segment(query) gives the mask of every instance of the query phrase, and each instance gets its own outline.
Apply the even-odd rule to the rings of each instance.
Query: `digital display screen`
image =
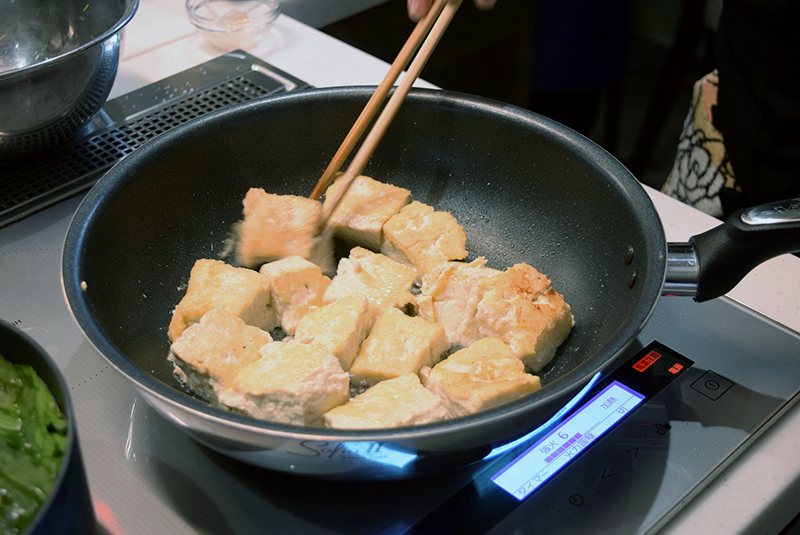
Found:
[[[626,413],[641,403],[646,397],[617,381],[613,381],[605,388],[549,433],[518,456],[501,470],[490,477],[493,482],[520,501],[537,489],[583,450],[600,437],[624,417]]]

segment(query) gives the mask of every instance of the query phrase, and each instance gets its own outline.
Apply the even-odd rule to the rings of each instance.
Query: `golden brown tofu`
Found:
[[[366,296],[369,300],[371,314],[374,320],[386,308],[394,307],[403,309],[415,307],[416,301],[411,289],[417,275],[414,269],[396,262],[381,254],[359,247],[353,247],[348,258],[342,258],[339,262],[337,273],[323,295],[323,302],[329,303],[353,294]]]
[[[233,380],[233,386],[219,394],[219,401],[229,407],[234,408],[259,419],[298,425],[322,425],[322,414],[349,400],[349,376],[342,369],[337,358],[328,352],[294,341],[282,342],[273,342],[262,347],[260,351],[260,359],[242,368]]]
[[[418,373],[423,366],[433,366],[449,347],[442,326],[417,317],[410,317],[391,307],[385,311],[376,321],[350,369],[351,378],[356,385],[369,385],[410,373]]]
[[[379,252],[383,239],[382,228],[385,222],[411,201],[411,194],[408,190],[380,182],[365,176],[357,176],[328,221],[329,226],[333,228],[335,236],[354,245],[358,245]],[[343,185],[341,181],[335,181],[327,189],[325,204],[329,205],[333,200],[338,198]]]
[[[406,265],[413,266],[418,272],[420,277],[432,271],[441,264],[447,261],[464,259],[467,255],[466,245],[466,235],[463,229],[449,212],[436,211],[431,207],[415,200],[401,209],[399,213],[391,217],[383,226],[384,239],[380,251],[390,258]]]
[[[358,353],[361,345],[368,333],[371,326],[369,311],[369,301],[364,295],[353,294],[311,311],[299,321],[295,334],[295,340],[316,346],[335,355],[345,371],[349,370]]]
[[[528,371],[536,373],[549,363],[554,356],[558,347],[566,339],[574,325],[574,320],[569,306],[561,295],[553,289],[548,278],[527,264],[516,264],[502,273],[481,282],[486,291],[477,308],[476,318],[480,323],[483,335],[499,337],[508,344],[515,355],[521,359]]]
[[[323,417],[325,427],[355,429],[383,428],[416,425],[444,420],[448,414],[442,399],[421,385],[419,377],[413,372],[396,378],[383,381],[354,397],[347,403],[334,408],[325,413]]]
[[[506,342],[517,357],[522,360],[529,372],[536,373],[552,359],[558,347],[568,336],[574,324],[570,308],[561,295],[553,289],[548,278],[527,264],[518,264],[502,272],[486,267],[484,258],[468,264],[453,262],[444,264],[423,280],[422,295],[418,297],[419,315],[427,320],[442,323],[450,344],[465,346],[486,337],[497,337]]]
[[[176,366],[176,374],[194,391],[208,401],[216,402],[218,393],[232,386],[234,376],[245,366],[260,358],[259,350],[265,345],[273,341],[269,333],[258,328],[248,325],[238,317],[221,308],[214,308],[203,315],[199,322],[188,327],[176,341],[172,343],[170,348],[172,360]]]
[[[503,404],[540,389],[540,381],[538,377],[525,372],[523,363],[517,358],[506,344],[497,338],[483,338],[464,349],[457,351],[431,368],[423,368],[421,373],[423,385],[444,400],[450,417],[457,417],[471,414]]]
[[[298,256],[292,256],[262,265],[258,272],[270,280],[271,303],[277,319],[283,330],[289,334],[294,334],[300,320],[313,308],[323,305],[322,297],[332,279],[322,274],[320,267],[313,263]]]
[[[318,236],[318,223],[322,208],[321,202],[298,196],[270,194],[259,188],[250,188],[243,201],[243,210],[244,218],[237,227],[236,251],[237,262],[246,267],[257,268],[264,263],[292,256],[300,256],[320,266],[325,273],[333,273],[334,265],[332,231]]]
[[[267,331],[277,326],[275,315],[270,305],[271,301],[269,279],[250,269],[235,267],[218,260],[201,259],[196,261],[192,269],[186,293],[173,312],[168,332],[169,341],[174,342],[188,326],[199,321],[204,314],[213,308],[222,308],[239,317],[246,323]]]
[[[486,259],[481,257],[469,263],[459,262],[446,262],[424,277],[420,295],[417,298],[419,309],[419,315],[429,321],[439,323],[444,327],[448,341],[452,345],[466,346],[484,336],[481,332],[481,325],[475,316],[478,304],[482,298],[484,291],[479,282],[500,273],[500,271],[486,266]]]

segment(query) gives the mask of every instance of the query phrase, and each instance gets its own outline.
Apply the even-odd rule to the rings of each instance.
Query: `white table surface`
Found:
[[[664,533],[702,533],[706,535],[744,533],[778,533],[800,510],[800,502],[791,497],[800,495],[800,456],[795,452],[800,438],[800,407],[795,406],[698,496],[664,529]],[[225,51],[211,47],[187,21],[182,0],[141,0],[139,11],[124,32],[123,55],[117,80],[111,94],[113,98],[218,56]],[[325,35],[305,24],[283,14],[262,41],[249,52],[317,87],[377,84],[389,68],[386,63]],[[800,257],[786,256],[767,262],[752,272],[730,293],[730,297],[795,331],[800,331]],[[648,188],[666,229],[668,241],[682,241],[717,224],[716,220]],[[335,0],[319,0],[318,5],[324,5]]]

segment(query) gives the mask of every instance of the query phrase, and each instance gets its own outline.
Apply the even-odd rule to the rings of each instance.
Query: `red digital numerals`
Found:
[[[651,351],[648,353],[633,365],[634,369],[640,372],[644,372],[646,370],[662,356],[661,354],[655,351]]]

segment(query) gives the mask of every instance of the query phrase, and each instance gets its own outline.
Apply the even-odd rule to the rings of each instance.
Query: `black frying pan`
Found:
[[[186,394],[173,377],[167,358],[169,344],[166,333],[172,309],[179,301],[195,259],[219,257],[233,223],[241,218],[242,197],[249,187],[260,186],[272,193],[308,195],[370,95],[372,87],[301,91],[241,105],[197,119],[150,142],[117,165],[90,191],[73,220],[64,246],[63,277],[68,302],[86,336],[109,361],[136,384],[152,405],[198,440],[232,457],[263,466],[306,474],[361,478],[395,477],[436,470],[478,459],[492,447],[524,434],[548,418],[635,339],[661,295],[668,263],[668,246],[655,208],[635,178],[614,158],[586,138],[550,120],[509,105],[453,93],[413,90],[365,170],[365,175],[409,189],[416,199],[453,214],[466,230],[471,257],[485,256],[492,267],[501,268],[525,261],[549,276],[572,308],[577,324],[552,363],[541,373],[544,388],[526,398],[480,414],[438,424],[380,431],[338,431],[296,427],[258,421],[216,409]],[[688,245],[677,266],[692,272],[694,251]],[[707,241],[730,241],[728,231]],[[786,252],[785,244],[767,254]]]

